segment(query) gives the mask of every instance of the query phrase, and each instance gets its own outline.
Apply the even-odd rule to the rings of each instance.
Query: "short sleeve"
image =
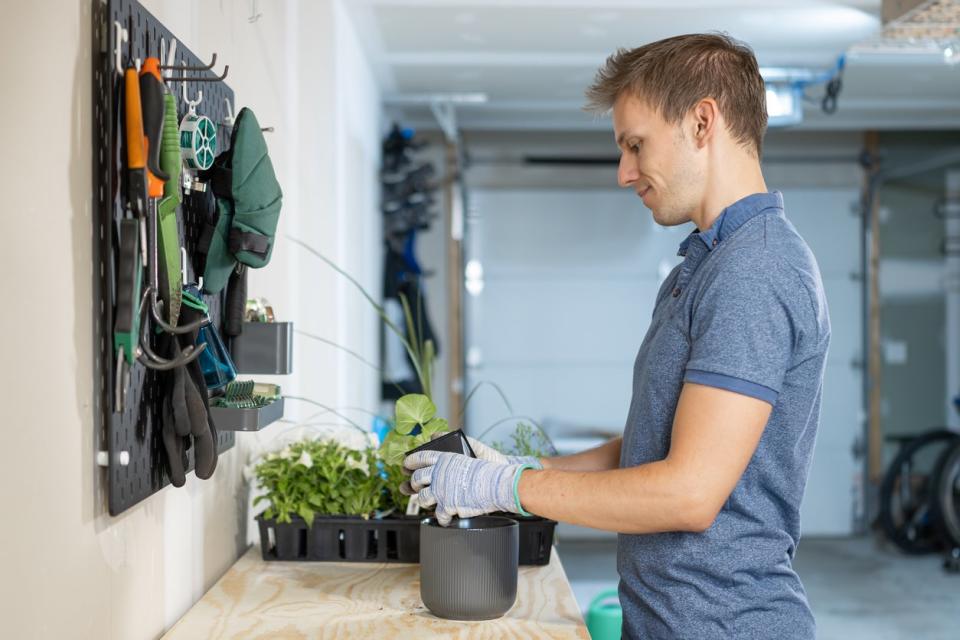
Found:
[[[725,265],[705,287],[694,303],[690,325],[691,351],[685,374],[685,381],[724,389],[775,404],[795,349],[798,306],[798,288],[803,286],[773,261],[751,260]]]

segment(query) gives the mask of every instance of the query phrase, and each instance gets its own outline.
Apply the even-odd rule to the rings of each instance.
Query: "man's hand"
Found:
[[[436,517],[441,526],[448,526],[454,515],[464,518],[500,511],[515,513],[520,512],[516,495],[517,476],[526,468],[521,464],[507,464],[487,461],[458,454],[433,451],[420,451],[407,456],[404,461],[404,468],[413,472],[411,479],[401,485],[401,492],[410,495],[416,494],[420,505],[426,507],[436,504]]]

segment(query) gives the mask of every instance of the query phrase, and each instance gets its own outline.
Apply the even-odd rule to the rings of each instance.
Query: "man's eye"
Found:
[[[633,144],[635,145],[631,145],[630,149],[635,153],[639,153],[640,149],[640,145],[638,144]]]

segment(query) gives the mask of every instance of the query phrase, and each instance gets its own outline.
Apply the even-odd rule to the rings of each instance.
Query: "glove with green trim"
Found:
[[[534,468],[525,464],[507,464],[488,461],[459,454],[426,450],[413,453],[404,459],[404,467],[413,472],[410,481],[401,485],[401,491],[407,495],[416,495],[420,506],[427,507],[436,505],[436,518],[443,527],[449,525],[453,516],[466,518],[499,511],[527,515],[520,505],[517,491],[520,475],[524,470]]]

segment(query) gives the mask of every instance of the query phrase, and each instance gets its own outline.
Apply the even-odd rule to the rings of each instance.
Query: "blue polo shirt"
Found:
[[[708,230],[691,232],[679,249],[684,259],[667,278],[659,291],[653,316],[635,362],[632,398],[623,438],[620,467],[631,467],[664,459],[668,453],[675,410],[683,383],[690,382],[725,389],[770,403],[773,409],[753,458],[711,527],[703,533],[679,532],[618,536],[618,566],[625,638],[792,638],[815,638],[815,625],[802,585],[791,564],[800,536],[799,511],[813,452],[820,411],[821,389],[830,332],[827,305],[817,264],[809,248],[785,216],[780,192],[753,194],[727,207]]]

